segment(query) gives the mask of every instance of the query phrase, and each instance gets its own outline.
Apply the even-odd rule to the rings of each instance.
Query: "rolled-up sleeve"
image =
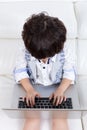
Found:
[[[25,57],[25,49],[24,45],[22,46],[20,46],[20,48],[18,52],[18,55],[16,59],[16,64],[13,72],[16,83],[20,83],[20,79],[21,80],[25,78],[29,78],[29,76],[27,72],[27,61]]]
[[[75,54],[73,50],[71,49],[73,48],[70,48],[66,46],[64,48],[64,56],[65,60],[63,61],[65,61],[63,67],[63,78],[66,78],[73,81],[72,82],[71,84],[74,84],[76,80],[76,68],[75,61],[76,57],[75,59]]]

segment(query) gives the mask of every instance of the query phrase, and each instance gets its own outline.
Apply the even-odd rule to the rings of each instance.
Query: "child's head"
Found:
[[[23,38],[26,49],[31,53],[31,55],[38,59],[46,58],[47,57],[51,57],[58,53],[63,49],[65,40],[66,40],[66,29],[62,21],[61,22],[58,18],[49,16],[43,13],[39,13],[41,14],[33,15],[29,18],[28,18],[23,27],[22,35],[22,39]]]

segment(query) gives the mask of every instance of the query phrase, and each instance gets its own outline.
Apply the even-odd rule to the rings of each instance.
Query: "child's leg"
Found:
[[[40,130],[40,119],[39,118],[35,119],[33,118],[31,119],[26,119],[23,130]]]
[[[69,130],[68,125],[67,119],[52,119],[52,130]]]

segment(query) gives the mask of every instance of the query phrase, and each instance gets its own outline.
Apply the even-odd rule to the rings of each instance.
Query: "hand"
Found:
[[[53,105],[54,103],[57,107],[57,105],[62,103],[63,100],[66,101],[66,96],[65,98],[64,93],[59,87],[57,90],[50,95],[49,99],[51,100],[53,97]]]
[[[26,95],[26,101],[28,106],[33,106],[35,103],[35,97],[41,97],[39,93],[38,92],[33,89],[35,88],[30,88]]]

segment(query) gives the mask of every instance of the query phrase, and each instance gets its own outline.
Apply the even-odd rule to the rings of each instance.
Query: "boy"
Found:
[[[49,95],[49,99],[53,98],[53,104],[57,105],[62,103],[61,102],[64,100],[66,100],[66,98],[64,95],[64,93],[71,83],[75,81],[74,65],[74,61],[66,47],[65,48],[64,44],[66,40],[66,29],[62,21],[61,22],[58,18],[49,16],[43,13],[39,13],[41,14],[33,15],[29,18],[28,18],[23,27],[22,36],[24,43],[25,47],[21,50],[20,55],[17,61],[16,67],[14,73],[16,81],[16,82],[21,84],[25,90],[26,92],[26,98],[27,104],[33,106],[35,102],[35,98],[36,96],[40,97],[41,95],[38,91],[34,89],[33,84],[40,84],[44,85],[44,86],[44,94],[46,90],[46,86],[49,86],[48,91],[51,89],[49,85],[56,84],[58,84],[58,86],[55,91],[54,91]],[[52,129],[55,130],[68,130],[69,128],[68,129],[67,119],[52,119]],[[39,130],[40,128],[40,119],[27,119],[24,126],[24,130]]]

